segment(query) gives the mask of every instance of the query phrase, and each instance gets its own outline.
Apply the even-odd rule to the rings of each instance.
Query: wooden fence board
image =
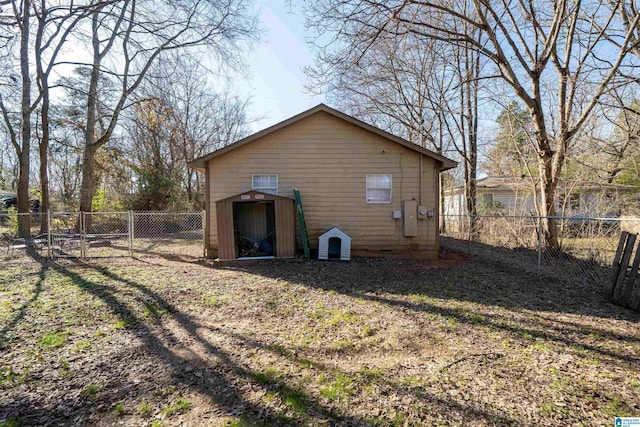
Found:
[[[623,283],[622,288],[620,292],[620,301],[628,306],[631,306],[633,301],[632,298],[638,270],[640,266],[640,250],[636,250],[636,252],[633,263],[632,267],[626,279]]]
[[[620,265],[621,257],[626,244],[629,233],[624,230],[621,234],[618,246],[616,253],[614,257],[612,269],[611,285],[609,293],[610,298],[612,298],[614,293],[617,280],[620,270],[621,266]]]
[[[636,286],[632,293],[628,307],[636,311],[640,311],[640,286]]]
[[[634,247],[637,234],[628,234],[626,244],[620,264],[618,276],[615,282],[613,291],[612,296],[613,301],[615,302],[622,303],[620,298],[622,285],[624,282],[629,264],[632,254]]]
[[[629,271],[629,265],[634,249],[638,234],[634,234],[622,232],[612,267],[612,277],[609,295],[609,299],[615,304],[630,308],[640,312],[640,285],[636,284],[640,267],[640,246],[636,251],[631,269]]]

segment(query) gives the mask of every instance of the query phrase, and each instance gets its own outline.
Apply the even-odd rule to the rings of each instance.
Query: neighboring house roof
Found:
[[[200,170],[204,170],[206,162],[212,159],[223,155],[281,129],[304,119],[319,112],[324,112],[382,137],[435,160],[442,164],[440,170],[445,170],[457,167],[457,162],[440,155],[430,150],[421,147],[404,139],[389,133],[330,107],[324,104],[319,105],[256,133],[194,160],[188,163],[188,166]]]
[[[531,190],[531,179],[527,177],[495,176],[487,176],[476,181],[476,190],[502,190],[506,191],[527,190]],[[626,191],[630,192],[640,190],[637,186],[633,186],[616,184],[604,184],[590,181],[578,180],[559,180],[559,186],[576,191],[599,191],[603,190],[620,191]],[[459,185],[448,190],[449,193],[464,189],[464,185]]]

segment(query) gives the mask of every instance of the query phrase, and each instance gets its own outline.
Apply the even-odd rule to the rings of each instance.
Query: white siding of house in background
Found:
[[[617,206],[616,199],[611,192],[611,201],[607,200],[604,191],[588,192],[576,192],[578,199],[578,207],[572,208],[568,201],[563,209],[558,196],[555,200],[555,207],[557,216],[576,217],[614,217],[618,215],[620,210]],[[523,216],[536,215],[536,208],[533,194],[529,191],[516,192],[511,190],[479,188],[477,192],[477,206],[482,205],[484,194],[492,194],[494,202],[499,202],[501,206],[500,213],[508,215]],[[445,195],[445,215],[465,215],[464,195],[461,190],[456,189],[454,194]]]
[[[502,208],[501,212],[511,215],[530,215],[531,212],[535,212],[535,204],[531,194],[524,192],[515,192],[510,190],[478,188],[477,193],[477,206],[481,206],[483,202],[483,196],[491,194],[494,203],[500,203]],[[454,193],[445,195],[445,207],[444,211],[445,215],[466,215],[464,195],[462,191],[456,189]]]
[[[499,190],[497,191],[483,190],[481,194],[492,193],[494,196],[494,202],[500,202],[504,212],[511,215],[528,215],[532,212],[535,212],[535,205],[533,197],[530,193],[525,193],[521,192],[517,193],[509,190]]]

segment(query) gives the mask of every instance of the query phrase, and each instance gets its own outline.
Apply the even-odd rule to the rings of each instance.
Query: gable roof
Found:
[[[242,139],[194,160],[188,163],[189,167],[200,170],[204,170],[206,162],[252,142],[277,131],[285,127],[300,121],[319,112],[324,112],[375,134],[435,160],[441,163],[440,171],[454,168],[457,166],[457,162],[424,148],[410,142],[404,139],[375,127],[337,110],[330,107],[324,104],[319,105]]]

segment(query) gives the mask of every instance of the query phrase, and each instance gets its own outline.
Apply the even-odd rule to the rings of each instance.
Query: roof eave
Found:
[[[442,162],[442,166],[440,167],[439,171],[442,172],[449,170],[454,169],[458,166],[458,162],[452,161],[448,159],[445,159],[447,160]]]

